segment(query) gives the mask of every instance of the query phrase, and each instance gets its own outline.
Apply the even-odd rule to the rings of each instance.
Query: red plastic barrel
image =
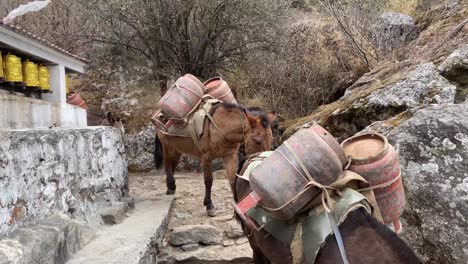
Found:
[[[344,152],[331,134],[318,125],[314,125],[307,129],[301,129],[292,136],[261,163],[253,169],[250,175],[250,183],[252,188],[261,198],[261,206],[267,210],[275,217],[284,220],[289,220],[293,218],[312,200],[321,193],[321,189],[313,186],[306,187],[311,180],[302,168],[301,163],[307,170],[314,181],[324,185],[334,182],[341,173],[348,160]]]
[[[224,102],[230,103],[237,104],[237,102],[231,90],[226,81],[225,81],[220,77],[215,77],[208,80],[204,83],[205,89],[207,94],[211,95],[212,97],[221,101]]]
[[[374,189],[374,193],[384,221],[386,223],[394,223],[395,227],[399,228],[399,218],[403,211],[406,203],[398,157],[397,153],[394,149],[388,142],[385,136],[377,133],[368,133],[349,138],[343,141],[341,145],[346,153],[351,157],[351,164],[348,169],[357,173],[364,177]]]
[[[175,83],[158,102],[158,105],[165,117],[169,119],[183,119],[195,109],[198,105],[201,99],[204,94],[204,89],[203,85],[194,75],[187,74],[178,79]]]

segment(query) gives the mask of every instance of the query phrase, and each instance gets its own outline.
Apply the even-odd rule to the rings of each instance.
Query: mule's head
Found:
[[[247,111],[246,115],[248,120],[250,129],[249,128],[248,132],[245,137],[245,154],[248,155],[259,152],[268,151],[272,149],[273,136],[271,126],[276,120],[276,114],[272,113],[266,114],[260,111]]]
[[[107,112],[105,119],[102,121],[102,125],[105,125],[114,127],[119,129],[123,135],[125,134],[124,121],[118,116],[113,115],[111,112]]]

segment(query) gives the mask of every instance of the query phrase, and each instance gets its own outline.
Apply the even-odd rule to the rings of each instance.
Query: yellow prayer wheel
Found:
[[[9,54],[5,56],[5,77],[6,81],[11,82],[23,82],[22,68],[21,59],[20,57],[10,54]]]
[[[0,50],[0,78],[4,78],[5,77],[4,75],[4,71],[3,67],[4,68],[2,56],[2,52]]]
[[[39,77],[39,71],[38,64],[28,61],[24,61],[22,65],[23,71],[23,79],[27,87],[38,87],[40,86]]]
[[[67,75],[65,75],[66,90],[66,93],[69,93],[70,91],[70,83],[69,76]]]
[[[50,78],[49,73],[47,66],[41,66],[43,65],[39,66],[39,85],[41,89],[46,90],[50,90],[50,86],[49,79]]]

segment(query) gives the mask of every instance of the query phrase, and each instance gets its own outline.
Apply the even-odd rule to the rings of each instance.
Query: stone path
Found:
[[[177,190],[175,196],[175,203],[171,219],[162,246],[162,252],[159,256],[158,263],[251,263],[252,252],[248,240],[244,237],[239,224],[233,218],[233,210],[229,203],[232,198],[229,186],[221,170],[215,173],[215,178],[212,189],[212,199],[218,213],[216,217],[208,217],[203,203],[204,191],[203,175],[197,173],[177,174],[176,179]],[[150,174],[131,175],[132,195],[165,195],[165,176]],[[174,237],[179,240],[176,247],[170,243]],[[182,237],[175,237],[182,232]]]

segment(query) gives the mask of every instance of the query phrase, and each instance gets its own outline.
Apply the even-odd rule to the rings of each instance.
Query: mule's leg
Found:
[[[237,153],[231,153],[233,154],[226,155],[223,159],[224,165],[226,172],[228,181],[232,191],[233,191],[234,194],[235,188],[235,180],[238,162],[238,158]]]
[[[166,194],[169,195],[175,194],[176,188],[176,184],[174,175],[175,171],[176,168],[180,160],[181,154],[175,151],[171,151],[167,148],[164,148],[164,161],[166,176],[166,183],[167,189]]]
[[[213,204],[211,198],[211,192],[213,181],[212,165],[212,161],[211,159],[203,158],[202,161],[202,165],[204,173],[205,195],[203,204],[207,207],[206,208],[208,215],[212,217],[216,216],[216,209]]]

